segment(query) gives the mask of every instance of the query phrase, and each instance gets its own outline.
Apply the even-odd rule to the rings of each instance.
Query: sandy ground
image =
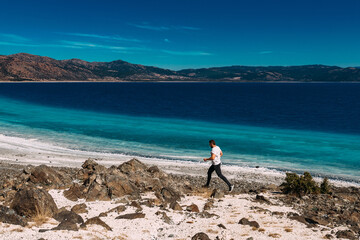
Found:
[[[195,213],[175,211],[171,209],[165,213],[172,219],[172,224],[167,224],[161,219],[161,215],[154,214],[159,211],[159,207],[147,207],[142,205],[145,218],[131,220],[119,219],[115,219],[119,214],[114,212],[105,217],[100,218],[114,230],[108,231],[99,225],[91,225],[76,232],[72,231],[49,231],[42,233],[38,229],[46,229],[55,227],[58,223],[55,219],[50,219],[44,224],[40,226],[35,226],[35,223],[29,223],[29,227],[23,228],[19,226],[0,223],[0,227],[1,239],[7,240],[22,239],[37,239],[41,238],[48,239],[132,239],[137,240],[142,239],[146,240],[155,239],[189,239],[198,232],[205,232],[212,239],[218,237],[225,240],[234,239],[246,239],[250,237],[254,239],[324,239],[325,235],[332,231],[328,227],[320,226],[313,228],[308,228],[303,224],[294,220],[290,220],[285,216],[274,215],[273,212],[281,212],[286,213],[295,211],[289,207],[283,206],[279,203],[275,202],[271,195],[266,195],[275,205],[264,204],[253,201],[255,195],[244,194],[232,196],[228,195],[224,198],[220,200],[215,200],[215,205],[209,212],[219,215],[219,217],[205,218],[201,218]],[[69,211],[74,204],[82,203],[86,203],[89,212],[85,214],[80,214],[84,220],[98,215],[120,205],[119,200],[88,202],[81,200],[74,202],[67,199],[63,196],[63,190],[49,190],[59,208],[66,207]],[[179,203],[184,207],[193,203],[197,205],[201,211],[208,198],[201,196],[187,196]],[[256,229],[251,227],[238,224],[239,220],[244,217],[256,221],[260,224],[260,228]],[[120,214],[134,213],[136,209],[134,207],[128,206],[126,210]],[[152,194],[142,195],[142,199],[149,198],[156,198]],[[222,224],[227,228],[225,230],[217,225]]]

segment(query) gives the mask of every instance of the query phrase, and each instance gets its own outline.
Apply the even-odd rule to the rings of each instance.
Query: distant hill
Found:
[[[281,66],[258,67],[242,66],[219,67],[196,69],[187,69],[176,71],[149,66],[145,66],[137,64],[133,64],[120,60],[109,62],[89,62],[78,59],[60,60],[24,53],[9,55],[0,55],[0,81],[251,81],[266,81],[270,82],[275,81],[288,81],[295,82],[300,81],[313,82],[311,81],[320,82],[326,81],[337,82],[343,81],[347,82],[354,81],[360,81],[360,68],[351,67],[343,68],[334,66],[316,65],[292,66],[287,67]]]

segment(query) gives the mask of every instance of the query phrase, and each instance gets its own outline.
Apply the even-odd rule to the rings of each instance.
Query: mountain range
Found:
[[[150,66],[135,64],[119,60],[108,62],[89,62],[78,59],[58,60],[52,58],[23,53],[8,55],[0,55],[0,81],[223,81],[246,82],[277,82],[281,81],[296,82],[360,82],[360,67],[348,67],[344,68],[336,66],[318,65],[286,66],[240,66],[218,67],[194,69],[186,69],[177,71]]]

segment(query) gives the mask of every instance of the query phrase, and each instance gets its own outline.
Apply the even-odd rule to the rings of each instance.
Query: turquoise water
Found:
[[[116,114],[69,108],[48,106],[32,102],[0,97],[0,134],[8,136],[15,136],[27,139],[35,139],[40,142],[45,142],[66,148],[92,152],[119,153],[131,156],[140,156],[161,159],[192,161],[199,161],[209,154],[208,139],[216,139],[224,153],[223,163],[253,167],[257,166],[283,170],[290,170],[300,172],[309,171],[316,175],[326,176],[359,182],[360,162],[360,136],[347,134],[305,130],[252,126],[241,124],[228,124],[206,121],[147,116],[132,116],[124,114]]]

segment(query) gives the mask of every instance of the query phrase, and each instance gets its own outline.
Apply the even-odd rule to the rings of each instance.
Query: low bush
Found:
[[[327,178],[324,178],[324,179],[320,186],[315,182],[309,172],[303,172],[305,173],[301,176],[300,176],[295,173],[286,173],[286,175],[285,182],[281,184],[282,189],[283,193],[288,194],[292,194],[296,195],[300,197],[309,194],[317,194],[319,193],[326,194],[330,193],[330,186]]]

